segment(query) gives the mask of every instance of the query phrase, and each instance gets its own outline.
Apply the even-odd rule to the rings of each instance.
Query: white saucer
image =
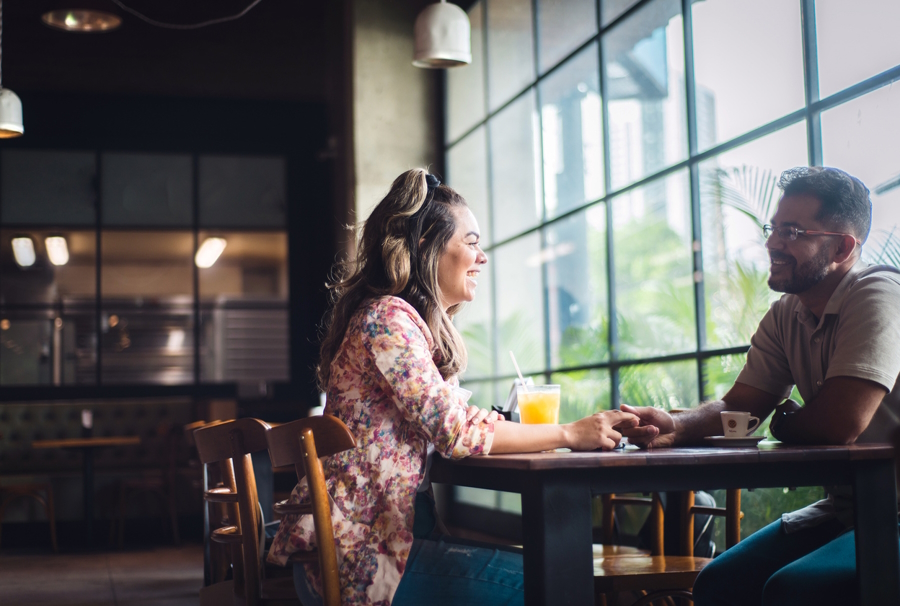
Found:
[[[703,439],[708,443],[723,447],[751,447],[756,446],[761,441],[765,439],[765,436],[730,437],[720,436],[708,436]]]

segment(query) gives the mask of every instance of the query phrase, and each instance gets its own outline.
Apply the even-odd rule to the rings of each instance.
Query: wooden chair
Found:
[[[664,555],[663,524],[663,510],[658,494],[653,496],[651,515],[653,534],[652,554],[648,556],[620,557],[595,557],[594,563],[596,604],[615,604],[619,593],[626,592],[641,592],[645,593],[632,606],[645,606],[659,600],[666,600],[672,597],[691,599],[690,590],[703,567],[713,560],[706,558],[693,557],[694,536],[693,521],[696,514],[724,516],[726,520],[726,549],[740,541],[740,489],[728,489],[725,508],[694,506],[694,492],[680,493],[681,529],[680,556]]]
[[[344,423],[331,414],[303,419],[272,428],[267,434],[270,456],[273,467],[294,465],[298,481],[307,476],[310,495],[310,503],[292,504],[288,500],[275,504],[275,512],[281,514],[312,514],[316,533],[318,548],[312,551],[296,552],[289,560],[293,562],[304,563],[318,563],[322,576],[325,606],[341,606],[341,592],[331,516],[331,507],[327,491],[324,473],[320,457],[328,456],[356,447],[356,441]]]
[[[595,528],[593,550],[594,558],[649,556],[652,555],[652,550],[631,546],[617,544],[615,534],[616,520],[615,515],[617,506],[663,507],[658,500],[651,497],[645,497],[623,496],[610,493],[601,495],[602,507],[602,524],[599,530]],[[654,533],[654,538],[658,537],[662,540],[662,529]],[[661,511],[658,519],[663,520]],[[651,520],[655,519],[651,513]],[[661,545],[658,550],[662,552]]]
[[[251,453],[267,450],[266,434],[270,426],[260,420],[247,418],[229,421],[200,428],[194,432],[194,439],[202,464],[218,463],[224,480],[224,486],[207,489],[204,495],[206,502],[225,504],[232,524],[214,529],[209,536],[212,541],[231,546],[233,579],[201,589],[201,604],[220,604],[226,591],[222,588],[232,586],[232,599],[249,606],[257,606],[273,601],[299,603],[291,576],[266,578],[260,551],[261,518],[254,472],[252,466]]]
[[[49,481],[45,482],[35,482],[34,481],[7,484],[0,482],[0,530],[2,530],[2,520],[7,507],[13,501],[24,498],[34,499],[42,505],[49,523],[52,548],[54,552],[58,554],[58,547],[56,529],[53,489]]]

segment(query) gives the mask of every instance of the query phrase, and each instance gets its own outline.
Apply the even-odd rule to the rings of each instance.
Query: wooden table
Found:
[[[82,475],[83,483],[83,496],[86,544],[88,548],[93,546],[94,489],[93,454],[95,449],[105,447],[124,446],[140,444],[140,438],[135,436],[115,436],[111,437],[89,437],[51,440],[37,440],[32,442],[32,447],[36,449],[61,448],[66,449],[81,449],[82,455],[83,471]]]
[[[591,495],[610,493],[831,485],[844,484],[854,486],[857,558],[861,605],[896,604],[900,598],[900,564],[893,448],[888,445],[864,445],[821,447],[789,447],[775,443],[753,448],[688,448],[580,453],[550,453],[476,456],[454,462],[435,457],[431,471],[432,481],[522,494],[525,600],[526,605],[593,605]]]

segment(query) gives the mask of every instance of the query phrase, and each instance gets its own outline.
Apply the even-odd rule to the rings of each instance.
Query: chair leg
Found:
[[[46,501],[46,515],[47,515],[50,527],[51,539],[52,547],[55,554],[59,552],[58,547],[56,527],[55,516],[55,509],[52,485],[48,483],[46,487],[47,498]]]

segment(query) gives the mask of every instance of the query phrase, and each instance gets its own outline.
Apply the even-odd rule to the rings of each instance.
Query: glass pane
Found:
[[[696,345],[690,200],[687,171],[681,171],[626,193],[613,199],[616,302],[620,358],[639,358],[694,350]]]
[[[638,2],[638,0],[601,0],[601,8],[602,24],[604,27],[613,21],[617,17],[623,13],[629,8]]]
[[[96,183],[97,169],[95,152],[77,152],[18,150],[3,150],[2,155],[0,202],[0,213],[5,224],[70,225],[89,225],[95,223]]]
[[[70,230],[0,230],[0,304],[11,304],[58,303],[62,301],[96,299],[96,239],[94,231]],[[13,251],[12,242],[14,238],[28,238],[35,255],[33,265],[23,267],[17,261]],[[48,239],[52,238],[63,238],[64,244],[59,240],[50,241],[54,260],[61,265],[53,264],[48,253]]]
[[[0,385],[52,385],[91,384],[95,382],[96,355],[95,350],[96,337],[93,305],[86,306],[68,305],[62,310],[0,310]]]
[[[447,183],[464,197],[477,220],[481,231],[480,238],[482,249],[491,244],[491,226],[488,207],[487,138],[483,125],[447,151]]]
[[[518,514],[521,514],[521,495],[517,493],[499,492],[499,509],[506,512]]]
[[[535,79],[532,4],[531,0],[488,0],[487,9],[487,21],[488,65],[490,104],[492,110],[497,108],[521,91]]]
[[[190,302],[193,295],[193,234],[189,231],[103,231],[101,237],[101,290],[103,298],[127,300],[139,304],[145,298],[153,299],[179,296]]]
[[[566,373],[556,373],[551,376],[551,383],[561,385],[561,402],[559,422],[564,423],[573,422],[590,415],[610,408],[610,388],[611,384],[609,371],[605,369],[596,369]]]
[[[870,263],[889,264],[900,268],[900,91],[889,85],[861,97],[852,100],[822,114],[823,157],[825,165],[838,167],[861,179],[870,190],[873,208],[872,225],[868,240],[863,250],[863,258]]]
[[[540,270],[541,258],[539,234],[534,233],[494,250],[496,280],[496,311],[498,327],[498,374],[505,375],[516,374],[508,353],[513,350],[523,373],[539,372],[545,369],[544,334],[544,309],[542,295],[543,290]]]
[[[199,185],[200,225],[206,227],[284,227],[286,220],[286,179],[284,157],[201,156],[199,160]]]
[[[454,141],[476,124],[484,119],[486,103],[485,96],[483,15],[484,11],[483,2],[477,2],[469,9],[468,14],[471,27],[471,40],[472,62],[468,65],[445,70],[447,87],[446,120],[446,142]]]
[[[675,408],[692,408],[698,404],[697,363],[692,360],[669,363],[628,366],[620,369],[619,378],[620,399],[622,403],[638,406],[652,406],[669,410]]]
[[[698,143],[701,151],[733,138],[802,107],[805,102],[800,14],[800,3],[780,0],[709,0],[692,4],[697,110]]]
[[[722,398],[732,387],[746,361],[746,354],[731,355],[715,357],[704,361],[703,365],[705,383],[704,394],[705,399],[717,400]]]
[[[530,92],[506,108],[489,122],[491,138],[491,166],[492,174],[491,185],[493,209],[493,241],[498,242],[537,225],[541,219],[540,174],[538,166],[538,123],[534,95]]]
[[[545,228],[545,247],[541,258],[546,266],[551,362],[552,367],[572,367],[608,360],[608,309],[605,205],[600,204],[553,224]]]
[[[818,66],[820,97],[824,98],[838,91],[900,64],[900,39],[896,36],[900,26],[900,4],[894,0],[857,0],[850,2],[839,0],[815,0]]]
[[[461,381],[461,387],[473,392],[469,400],[469,404],[481,407],[489,410],[493,405],[501,406],[503,402],[496,400],[495,393],[494,383],[490,381]],[[471,366],[471,349],[470,351],[470,368]]]
[[[769,306],[780,295],[767,288],[769,260],[764,245],[762,225],[770,221],[781,193],[777,185],[782,170],[807,164],[806,122],[801,122],[702,162],[699,166],[700,179],[704,282],[706,302],[707,347],[718,347],[747,344]]]
[[[659,0],[643,7],[616,26],[603,40],[609,127],[611,179],[612,187],[618,189],[687,157],[686,111],[684,89],[684,57],[682,19],[679,0]]]
[[[460,503],[479,506],[490,509],[497,509],[498,493],[495,491],[468,487],[460,486],[454,486],[454,501]]]
[[[204,308],[201,312],[201,382],[233,382],[259,384],[271,381],[286,381],[290,379],[289,314],[284,304],[225,300],[221,298],[214,307]]]
[[[141,301],[106,304],[101,313],[101,381],[106,384],[189,384],[194,382],[194,335],[193,310],[191,302],[175,298],[146,303]]]
[[[200,256],[207,254],[204,246],[209,238],[224,240],[224,249],[218,257],[200,260],[213,263],[208,267],[198,267],[200,295],[201,300],[225,303],[238,300],[257,301],[287,301],[289,288],[287,259],[288,251],[287,235],[283,232],[212,232],[200,231],[198,237]]]
[[[481,267],[481,273],[478,280],[478,287],[475,301],[466,304],[461,312],[455,316],[454,322],[464,340],[468,353],[468,367],[464,375],[465,379],[471,379],[490,376],[494,375],[494,338],[492,326],[492,307],[491,294],[493,255],[489,259],[489,263]],[[494,403],[492,397],[485,400],[488,406]]]
[[[595,0],[537,0],[537,14],[539,33],[539,64],[542,73],[552,67],[597,32],[596,4]]]
[[[596,44],[592,44],[540,83],[543,160],[544,193],[547,216],[552,217],[590,201],[600,198],[604,193],[604,178],[601,103],[599,92],[599,68]]]
[[[189,155],[165,155],[113,154],[102,155],[102,200],[103,208],[102,217],[104,225],[151,225],[158,226],[173,225],[190,227],[193,223],[192,200],[193,175],[192,160]]]

